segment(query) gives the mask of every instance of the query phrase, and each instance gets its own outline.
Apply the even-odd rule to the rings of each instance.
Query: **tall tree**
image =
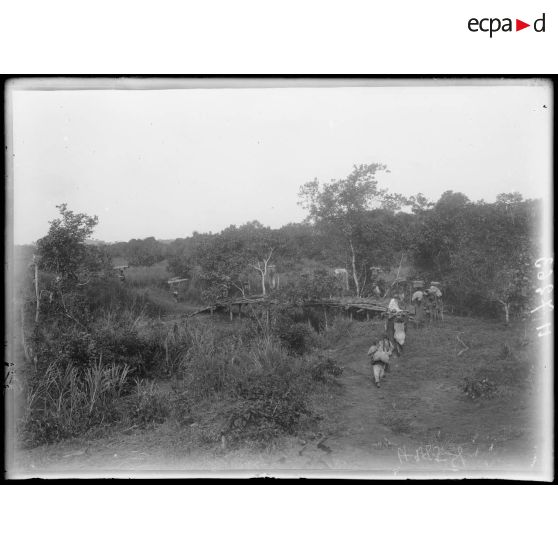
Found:
[[[93,276],[100,272],[107,272],[111,269],[110,257],[104,246],[87,245],[86,241],[90,238],[98,221],[98,217],[80,213],[76,213],[68,209],[67,204],[57,206],[61,217],[50,222],[50,227],[47,235],[37,241],[37,248],[35,256],[35,274],[34,281],[37,300],[35,322],[39,322],[39,310],[41,295],[47,295],[49,312],[42,314],[46,317],[57,315],[61,312],[76,323],[83,327],[77,317],[84,307],[77,308],[85,298],[81,288],[88,284]],[[49,273],[38,274],[38,270]],[[41,280],[41,288],[38,287]]]
[[[270,269],[275,256],[283,253],[284,235],[277,231],[273,231],[254,220],[239,227],[232,225],[217,234],[194,235],[194,241],[182,255],[178,254],[171,259],[169,267],[172,271],[179,271],[191,273],[194,269],[204,284],[203,289],[208,300],[225,297],[234,293],[246,294],[245,286],[257,272],[263,296],[267,294],[267,285]]]
[[[247,262],[248,266],[259,274],[261,285],[262,295],[266,297],[267,291],[266,287],[268,280],[269,270],[275,257],[281,253],[285,241],[284,236],[278,231],[273,231],[269,227],[265,227],[258,222],[254,221],[246,224],[239,228],[239,232],[243,242],[242,259]]]
[[[384,208],[392,211],[399,208],[405,199],[401,196],[389,193],[387,189],[379,188],[376,176],[378,172],[389,172],[386,166],[378,163],[354,166],[352,172],[345,178],[335,180],[322,184],[316,179],[301,186],[299,193],[300,203],[308,212],[308,220],[328,235],[340,239],[345,252],[348,256],[356,295],[361,296],[362,285],[359,278],[362,274],[358,246],[363,234],[363,229],[366,222],[366,212],[374,208]]]
[[[450,273],[452,266],[452,260],[461,235],[461,221],[470,202],[464,194],[449,190],[444,192],[432,209],[428,210],[423,203],[415,207],[414,211],[417,216],[419,227],[413,243],[415,262],[420,269],[435,275],[439,279]]]
[[[62,217],[51,221],[48,234],[37,241],[37,252],[40,259],[40,269],[54,272],[63,278],[72,278],[77,279],[77,273],[88,257],[88,251],[85,241],[92,235],[94,228],[98,223],[98,216],[92,217],[83,213],[75,213],[67,208],[67,203],[56,206]]]

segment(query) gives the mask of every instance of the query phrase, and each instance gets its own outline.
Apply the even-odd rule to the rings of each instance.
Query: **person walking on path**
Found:
[[[422,290],[418,290],[413,293],[412,298],[412,303],[414,307],[415,313],[414,319],[415,321],[415,327],[420,327],[424,320],[424,293]]]

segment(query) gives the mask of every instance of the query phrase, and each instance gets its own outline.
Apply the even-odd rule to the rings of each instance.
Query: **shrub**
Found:
[[[174,323],[171,328],[167,324],[159,323],[148,323],[140,332],[140,338],[143,343],[151,347],[151,352],[153,360],[151,370],[153,374],[161,373],[172,378],[177,378],[180,372],[183,361],[190,347],[190,338],[186,327],[182,324]]]
[[[318,346],[322,348],[328,348],[350,337],[356,324],[344,316],[336,316],[333,321],[330,327],[324,329],[320,335],[315,335],[314,338]]]
[[[302,418],[311,418],[313,414],[309,406],[309,399],[311,391],[311,374],[303,361],[291,355],[271,338],[267,337],[259,340],[249,348],[249,359],[245,364],[242,374],[238,376],[234,387],[235,399],[234,404],[229,408],[224,433],[229,438],[237,442],[249,440],[264,444],[281,434],[294,434],[300,429]]]
[[[308,405],[308,387],[303,378],[296,373],[278,374],[273,372],[265,374],[251,374],[242,379],[237,386],[238,398],[228,414],[226,426],[224,434],[234,441],[251,440],[266,443],[281,434],[294,434],[297,430],[301,419],[311,414]]]
[[[274,332],[280,340],[282,345],[292,354],[298,355],[302,355],[308,350],[311,338],[311,333],[307,324],[301,323],[296,323],[288,316],[283,315],[277,319],[274,329]]]
[[[167,281],[171,276],[170,272],[167,269],[166,261],[163,261],[150,266],[132,266],[126,270],[125,274],[126,278],[126,283],[131,286],[138,287],[154,287],[154,286],[168,289]]]
[[[34,349],[39,358],[38,364],[43,369],[53,364],[61,368],[65,368],[71,365],[81,368],[85,368],[96,361],[95,342],[91,334],[73,325],[64,327],[61,323],[56,325],[59,326],[48,330],[45,328],[38,329],[33,339]]]
[[[191,324],[187,323],[184,332],[188,338],[188,348],[181,362],[181,369],[189,390],[195,398],[202,399],[224,391],[231,377],[230,371],[236,367],[235,358],[235,347],[238,343],[232,338],[227,339],[219,338],[214,328],[198,323]]]
[[[126,324],[119,327],[102,330],[96,333],[95,346],[95,353],[107,361],[122,365],[127,364],[130,368],[134,376],[144,376],[150,369],[156,355],[156,348],[140,339],[138,331]]]
[[[468,377],[465,377],[462,383],[462,389],[468,397],[472,399],[481,398],[485,398],[489,399],[494,397],[497,389],[495,383],[485,378],[481,379],[476,379]]]
[[[170,400],[170,416],[180,425],[189,425],[195,422],[193,416],[192,403],[187,393],[174,393]]]
[[[287,319],[274,331],[273,320],[244,322],[240,329],[196,319],[168,324],[148,318],[140,312],[110,309],[97,313],[88,333],[77,327],[63,330],[60,343],[55,337],[44,340],[53,353],[62,348],[59,358],[46,367],[46,373],[40,366],[30,385],[30,397],[24,429],[27,437],[35,443],[48,442],[85,433],[92,427],[124,420],[140,426],[160,423],[171,417],[180,424],[199,423],[199,441],[219,442],[224,435],[228,442],[266,444],[279,435],[292,434],[316,419],[309,406],[314,382],[331,384],[341,371],[334,361],[313,355],[300,359],[300,353],[307,350],[308,326]],[[160,394],[147,377],[164,372],[176,381],[174,394]]]
[[[170,414],[170,408],[169,403],[163,394],[157,392],[154,382],[147,382],[144,380],[137,380],[134,392],[128,405],[129,418],[135,425],[144,426],[151,424],[164,422]]]
[[[308,370],[313,381],[325,383],[336,383],[336,378],[342,374],[342,368],[338,366],[335,360],[328,357],[318,356],[316,359],[308,363]]]
[[[407,417],[401,416],[395,413],[389,412],[381,416],[380,421],[381,423],[391,429],[394,434],[407,434],[411,433],[412,429],[411,421]]]
[[[290,354],[271,336],[260,337],[246,342],[233,336],[220,335],[204,324],[197,323],[186,326],[192,336],[187,356],[184,360],[185,374],[184,391],[173,402],[173,409],[178,405],[182,408],[183,420],[192,422],[191,413],[201,414],[200,441],[206,443],[218,443],[223,435],[229,444],[239,444],[247,441],[258,444],[266,444],[281,434],[294,434],[300,426],[302,418],[313,416],[309,406],[309,398],[312,386],[311,375],[303,361]],[[210,409],[206,407],[210,400]]]

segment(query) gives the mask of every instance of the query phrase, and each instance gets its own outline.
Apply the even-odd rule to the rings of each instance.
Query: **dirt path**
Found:
[[[331,449],[329,466],[338,469],[362,469],[391,472],[395,475],[411,472],[422,473],[433,472],[451,476],[463,471],[485,471],[508,472],[512,461],[518,469],[529,471],[536,460],[536,445],[533,434],[533,405],[527,393],[519,389],[495,399],[472,401],[464,396],[460,382],[470,372],[470,358],[458,358],[448,344],[463,328],[463,322],[448,320],[450,322],[419,330],[409,329],[405,349],[401,357],[392,359],[391,367],[378,389],[373,382],[367,351],[372,339],[382,333],[382,325],[377,323],[363,329],[344,346],[333,353],[336,359],[345,366],[342,381],[345,393],[327,423],[327,445]],[[482,333],[472,343],[483,343]]]

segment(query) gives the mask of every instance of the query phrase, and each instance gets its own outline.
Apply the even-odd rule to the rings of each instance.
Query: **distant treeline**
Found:
[[[292,223],[273,230],[255,220],[240,226],[232,225],[218,233],[197,233],[171,241],[158,241],[153,237],[97,246],[87,244],[97,220],[81,214],[75,215],[64,206],[64,223],[55,221],[50,233],[37,244],[42,269],[77,277],[77,268],[102,269],[109,260],[123,259],[131,266],[150,266],[166,260],[170,274],[189,279],[189,293],[199,300],[210,301],[229,296],[265,291],[300,279],[303,291],[327,293],[331,285],[325,277],[338,267],[347,270],[348,288],[355,296],[368,296],[385,272],[403,268],[406,278],[442,282],[445,302],[460,312],[499,315],[507,319],[524,311],[533,295],[534,262],[540,255],[540,240],[535,227],[542,219],[542,201],[524,200],[519,193],[499,194],[495,202],[471,201],[465,194],[448,190],[434,203],[420,194],[407,198],[377,187],[376,173],[386,169],[383,165],[357,165],[348,177],[320,185],[315,179],[300,188],[301,205],[307,210],[307,219],[301,223]],[[88,223],[78,239],[75,231],[80,222]],[[33,249],[27,246],[28,257]]]
[[[538,254],[539,239],[535,227],[541,217],[541,202],[533,200],[523,200],[519,194],[501,194],[495,203],[472,202],[462,193],[446,191],[435,204],[417,196],[409,212],[386,208],[368,209],[360,212],[351,232],[356,274],[361,296],[368,294],[376,275],[371,268],[394,269],[402,261],[413,269],[412,278],[441,281],[445,287],[446,300],[461,309],[476,312],[485,309],[520,307],[527,299],[533,275],[532,265]],[[109,245],[105,248],[111,256],[125,258],[130,265],[150,265],[167,259],[170,273],[184,277],[202,279],[200,288],[220,290],[222,294],[239,294],[246,282],[260,280],[262,273],[284,273],[303,269],[302,262],[330,268],[346,268],[349,272],[351,289],[355,289],[355,277],[351,272],[353,253],[347,247],[343,234],[314,222],[292,223],[277,229],[268,228],[255,221],[239,226],[231,226],[218,233],[195,233],[189,237],[163,243],[152,237]]]

